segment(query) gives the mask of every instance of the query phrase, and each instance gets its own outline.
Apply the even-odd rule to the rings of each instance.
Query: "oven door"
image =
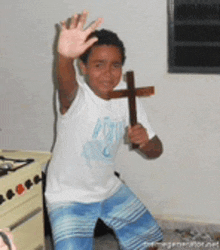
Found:
[[[43,211],[41,207],[39,207],[19,220],[13,225],[10,226],[10,230],[12,231],[14,242],[17,248],[17,250],[37,250],[44,249],[44,245],[43,216]]]
[[[37,250],[44,249],[45,244],[44,239],[44,220],[42,202],[42,195],[36,195],[24,203],[23,203],[15,207],[8,211],[0,217],[1,227],[4,228],[9,228],[13,235],[13,239],[16,246],[18,250]]]

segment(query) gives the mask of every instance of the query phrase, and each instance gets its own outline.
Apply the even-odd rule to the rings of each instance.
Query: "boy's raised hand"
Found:
[[[101,18],[97,19],[94,23],[84,30],[84,25],[86,24],[86,20],[88,15],[88,12],[84,10],[82,14],[80,15],[76,14],[71,18],[71,22],[69,28],[68,28],[66,23],[65,21],[61,22],[61,31],[59,36],[58,47],[58,53],[67,58],[71,59],[75,59],[79,57],[81,55],[94,43],[99,39],[97,38],[92,38],[88,40],[87,39],[90,34],[98,27],[103,23],[103,19]]]

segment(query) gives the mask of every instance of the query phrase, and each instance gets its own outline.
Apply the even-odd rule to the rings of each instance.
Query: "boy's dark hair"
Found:
[[[93,44],[90,48],[86,50],[83,55],[80,56],[80,58],[85,65],[88,61],[88,58],[90,54],[93,47],[96,46],[105,45],[109,45],[115,46],[119,49],[122,56],[122,66],[124,63],[126,58],[125,53],[125,48],[123,43],[119,38],[116,33],[113,32],[105,29],[100,29],[102,30],[97,30],[90,34],[91,35],[87,38],[96,37],[98,38],[98,41]]]

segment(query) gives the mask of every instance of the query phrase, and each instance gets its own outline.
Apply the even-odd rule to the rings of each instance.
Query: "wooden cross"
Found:
[[[130,125],[133,126],[137,124],[137,119],[136,104],[135,97],[138,96],[149,96],[154,95],[154,88],[153,86],[140,88],[135,88],[134,79],[134,73],[133,71],[129,71],[127,72],[126,73],[126,78],[128,89],[114,91],[109,94],[110,98],[117,98],[128,97],[129,101],[130,122]],[[133,144],[131,145],[132,149],[138,148],[138,146],[139,145]]]

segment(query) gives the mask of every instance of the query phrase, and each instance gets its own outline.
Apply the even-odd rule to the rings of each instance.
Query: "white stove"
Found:
[[[9,228],[13,234],[15,245],[17,246],[17,250],[37,250],[44,249],[44,234],[43,211],[42,182],[42,168],[46,165],[52,155],[47,152],[14,151],[6,150],[0,150],[0,229]]]

